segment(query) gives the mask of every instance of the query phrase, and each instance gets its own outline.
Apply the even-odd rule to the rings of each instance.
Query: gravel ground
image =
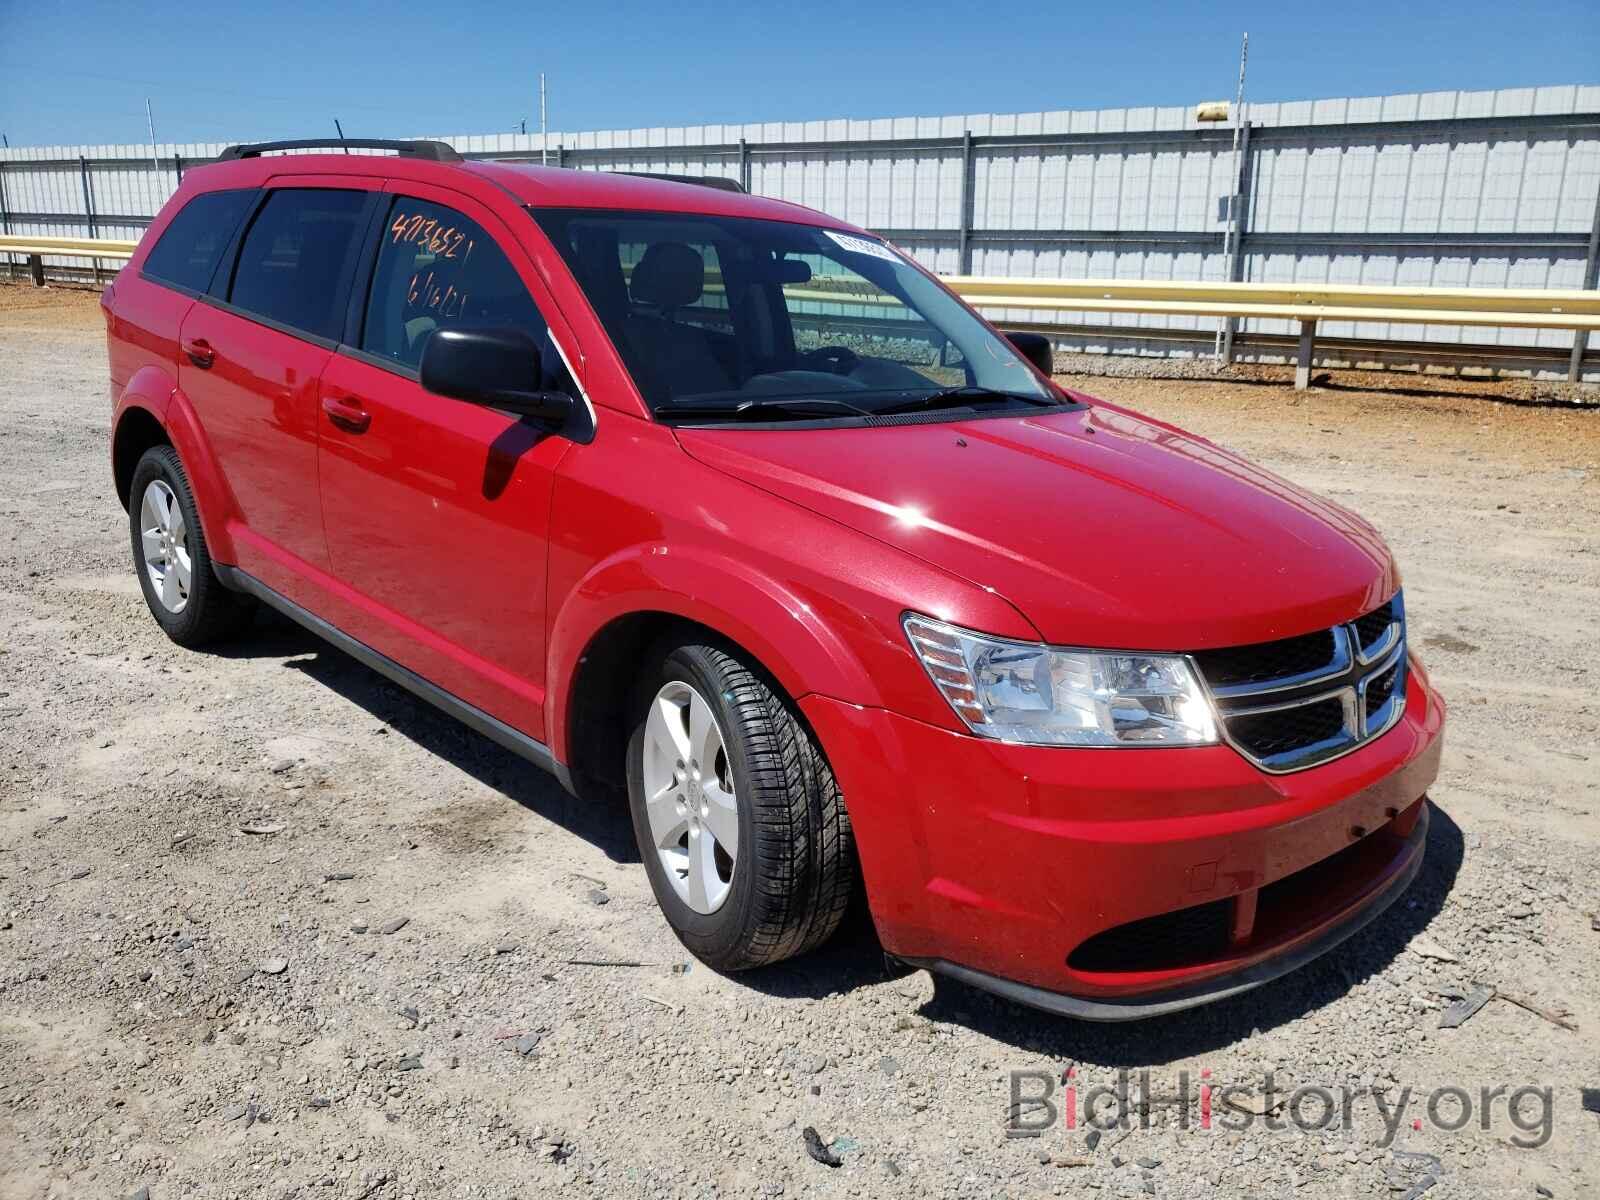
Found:
[[[1351,944],[1280,982],[1226,1003],[1156,1022],[1110,1028],[1053,1019],[917,973],[886,968],[865,920],[809,959],[731,979],[691,963],[655,911],[624,813],[580,807],[534,770],[287,624],[263,618],[253,637],[221,654],[184,653],[146,615],[129,566],[125,519],[109,485],[104,352],[92,296],[0,287],[0,785],[0,1197],[273,1197],[762,1196],[1582,1197],[1600,1194],[1600,1091],[1600,1076],[1599,818],[1600,412],[1529,406],[1501,387],[1343,374],[1299,396],[1266,372],[1215,382],[1107,378],[1071,381],[1224,441],[1376,520],[1405,569],[1414,637],[1453,708],[1426,868],[1405,899]],[[1007,1137],[1011,1071],[1063,1074],[1083,1091],[1129,1070],[1150,1116],[1096,1137],[1057,1118],[1039,1137]],[[1284,1125],[1283,1090],[1300,1085],[1358,1089],[1349,1129],[1305,1132]],[[1500,1098],[1484,1123],[1479,1088],[1550,1087],[1547,1138],[1531,1093],[1518,1131]],[[1424,1100],[1446,1084],[1467,1089],[1473,1110],[1457,1133],[1433,1127]],[[1441,1029],[1441,1013],[1481,982],[1546,1011],[1496,997],[1457,1029]],[[1211,1084],[1250,1083],[1201,1130],[1196,1109],[1202,1070]],[[1189,1127],[1175,1099],[1188,1071]]]

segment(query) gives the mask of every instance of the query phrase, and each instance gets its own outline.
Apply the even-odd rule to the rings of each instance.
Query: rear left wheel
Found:
[[[628,750],[629,795],[636,836],[658,904],[680,940],[700,959],[718,970],[734,971],[771,963],[812,950],[834,933],[844,916],[855,882],[854,850],[847,812],[830,768],[797,713],[760,672],[720,645],[688,643],[663,648],[635,700],[636,725]]]
[[[248,597],[225,588],[216,575],[187,476],[174,448],[161,444],[146,451],[133,470],[128,506],[134,563],[147,605],[157,622],[172,640],[183,646],[199,646],[239,632],[250,623],[255,603]]]

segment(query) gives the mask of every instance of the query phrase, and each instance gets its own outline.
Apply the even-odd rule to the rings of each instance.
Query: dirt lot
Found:
[[[263,618],[253,638],[221,655],[178,651],[147,617],[129,565],[125,517],[109,486],[104,350],[91,295],[0,286],[0,1197],[329,1196],[927,1196],[1576,1197],[1600,1195],[1598,1114],[1600,1046],[1600,815],[1600,412],[1521,406],[1490,385],[1422,395],[1406,377],[1346,377],[1301,397],[1273,382],[1074,381],[1230,444],[1376,520],[1405,570],[1414,638],[1453,708],[1426,869],[1404,901],[1352,944],[1281,982],[1227,1003],[1158,1022],[1112,1028],[1055,1020],[919,974],[888,970],[863,922],[826,951],[782,968],[725,979],[689,961],[656,913],[624,813],[580,808],[545,777],[290,626]],[[1072,1069],[1081,1090],[1148,1068],[1149,1123],[1091,1138],[1058,1120],[1039,1138],[1006,1137],[1010,1071]],[[1260,1092],[1268,1070],[1277,1085],[1357,1089],[1349,1131],[1299,1132]],[[1183,1070],[1194,1098],[1201,1077],[1255,1086],[1208,1129],[1178,1127]],[[1576,1025],[1575,1031],[1501,998],[1449,1031],[1440,1013],[1478,980]],[[1466,1089],[1473,1107],[1458,1133],[1428,1121],[1427,1095],[1447,1084]],[[1551,1088],[1545,1138],[1538,1095],[1524,1096],[1520,1131],[1499,1096],[1485,1116],[1480,1088]],[[804,1127],[833,1140],[838,1169],[806,1157]],[[1441,1099],[1435,1115],[1453,1124],[1459,1099]]]

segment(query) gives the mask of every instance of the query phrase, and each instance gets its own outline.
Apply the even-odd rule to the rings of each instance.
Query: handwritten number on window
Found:
[[[453,226],[441,226],[437,218],[427,217],[421,214],[409,215],[400,211],[390,225],[391,242],[396,245],[412,244],[437,258],[465,260],[469,257],[475,241]]]

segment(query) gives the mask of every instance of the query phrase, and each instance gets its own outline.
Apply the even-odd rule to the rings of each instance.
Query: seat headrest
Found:
[[[656,305],[666,309],[677,308],[695,303],[703,293],[706,266],[701,254],[686,244],[674,242],[659,242],[651,245],[633,269],[630,282],[630,295],[637,302]]]

